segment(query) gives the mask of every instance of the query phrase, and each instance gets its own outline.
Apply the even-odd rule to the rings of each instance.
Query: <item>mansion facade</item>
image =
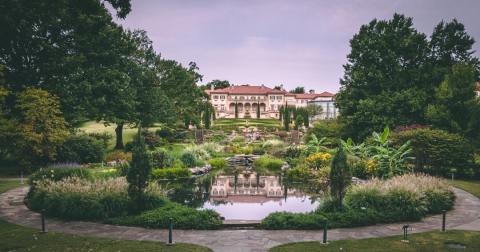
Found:
[[[317,105],[322,107],[322,113],[314,118],[317,119],[329,119],[336,118],[338,114],[338,110],[335,106],[334,99],[335,95],[328,92],[316,93],[312,92],[303,94],[296,94],[285,91],[270,88],[263,85],[259,86],[247,85],[237,85],[221,89],[211,89],[206,91],[215,110],[216,118],[235,118],[235,107],[237,108],[238,118],[257,118],[258,110],[262,119],[273,118],[279,118],[279,109],[283,106],[305,107],[309,104]]]

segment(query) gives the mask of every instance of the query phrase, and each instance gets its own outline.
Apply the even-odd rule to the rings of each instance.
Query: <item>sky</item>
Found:
[[[347,1],[301,0],[159,0],[132,0],[132,11],[124,20],[116,19],[117,22],[130,29],[144,29],[152,41],[155,49],[163,58],[175,60],[185,65],[192,61],[196,62],[203,77],[203,84],[215,79],[226,80],[235,85],[246,84],[271,86],[283,84],[287,91],[297,86],[303,86],[308,90],[336,92],[340,86],[339,81],[343,74],[343,65],[350,50],[349,41],[359,30],[360,26],[369,22],[373,19],[389,19],[397,12],[413,18],[415,28],[429,36],[435,25],[442,20],[449,21],[455,18],[464,24],[469,34],[480,41],[480,0],[351,0]],[[480,57],[480,43],[475,43],[476,57]]]

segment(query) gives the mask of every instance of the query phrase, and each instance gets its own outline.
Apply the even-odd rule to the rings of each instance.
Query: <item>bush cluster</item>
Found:
[[[44,180],[59,181],[63,180],[67,178],[71,178],[75,177],[87,180],[91,180],[93,178],[92,174],[88,169],[79,167],[68,167],[59,166],[53,167],[42,168],[30,175],[29,180],[29,186],[35,186],[35,184],[40,182]]]
[[[84,164],[87,163],[97,163],[103,161],[109,139],[105,140],[105,135],[94,135],[94,136],[83,134],[76,134],[74,135],[70,135],[66,140],[59,148],[57,152],[57,162],[72,162]]]
[[[190,178],[191,174],[190,170],[189,170],[185,168],[160,168],[158,169],[153,169],[152,172],[152,179],[157,180],[167,179],[171,180],[185,178]]]
[[[344,206],[340,211],[333,206],[332,200],[326,199],[316,211],[304,214],[292,213],[273,213],[268,216],[262,221],[261,226],[267,229],[320,229],[323,225],[326,219],[330,228],[349,227],[372,225],[379,223],[387,223],[403,221],[417,221],[429,214],[437,214],[444,210],[451,210],[454,204],[455,196],[448,183],[440,179],[424,175],[412,174],[407,175],[400,176],[384,181],[375,179],[366,183],[353,186],[346,193],[344,201]]]
[[[256,169],[261,169],[259,170],[266,169],[271,171],[280,170],[284,163],[284,161],[280,159],[267,156],[262,156],[254,161],[253,166]]]
[[[437,176],[442,176],[446,177],[451,176],[452,172],[455,172],[456,176],[463,177],[472,177],[478,171],[478,167],[474,165],[474,148],[466,139],[459,135],[446,132],[442,130],[426,129],[415,129],[413,130],[399,132],[393,135],[393,141],[395,145],[400,145],[410,140],[413,151],[414,158],[412,165],[415,165],[415,172],[421,172]]]
[[[177,203],[169,202],[162,207],[148,211],[136,216],[129,216],[111,219],[106,222],[117,225],[138,226],[150,228],[169,228],[170,217],[173,221],[174,228],[181,229],[217,229],[221,227],[222,223],[220,215],[214,211],[210,210],[197,210]]]
[[[211,159],[207,162],[211,165],[212,169],[223,169],[227,167],[228,165],[227,160],[226,162],[225,158],[213,158],[215,159]]]
[[[158,149],[154,151],[150,152],[152,167],[157,168],[173,167],[175,159],[171,154],[171,153],[163,149]]]
[[[102,180],[95,180],[91,181],[74,177],[68,177],[58,181],[47,179],[38,181],[30,190],[25,201],[28,207],[36,211],[45,210],[48,216],[71,220],[99,220],[112,217],[127,215],[133,209],[134,204],[129,197],[127,191],[128,185],[125,178],[113,178]],[[151,209],[165,204],[164,192],[155,184],[151,184],[147,189],[146,194],[147,208]]]

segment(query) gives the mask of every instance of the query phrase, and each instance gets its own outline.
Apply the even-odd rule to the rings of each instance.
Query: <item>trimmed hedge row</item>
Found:
[[[174,223],[174,227],[178,229],[217,229],[221,227],[222,221],[219,214],[212,210],[197,210],[177,203],[169,202],[164,206],[153,210],[147,211],[139,215],[114,218],[107,220],[107,223],[118,225],[137,226],[152,228],[168,228],[169,226],[170,218],[172,218]]]

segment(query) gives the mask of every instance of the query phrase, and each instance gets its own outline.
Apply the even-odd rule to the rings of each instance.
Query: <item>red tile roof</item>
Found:
[[[262,86],[241,85],[236,85],[238,86],[231,86],[226,88],[214,90],[209,90],[210,92],[208,93],[215,93],[242,94],[265,94],[269,93],[280,94],[284,94],[287,92],[280,90],[272,89],[262,85]]]
[[[232,86],[226,88],[214,90],[206,90],[207,94],[230,94],[230,95],[234,94],[238,95],[243,94],[263,94],[261,95],[270,94],[283,94],[287,96],[294,96],[298,99],[313,99],[319,97],[333,97],[334,94],[327,92],[323,92],[319,94],[309,94],[311,93],[303,94],[295,94],[287,92],[283,90],[279,90],[270,88],[262,85],[261,86],[245,85],[238,85]]]

